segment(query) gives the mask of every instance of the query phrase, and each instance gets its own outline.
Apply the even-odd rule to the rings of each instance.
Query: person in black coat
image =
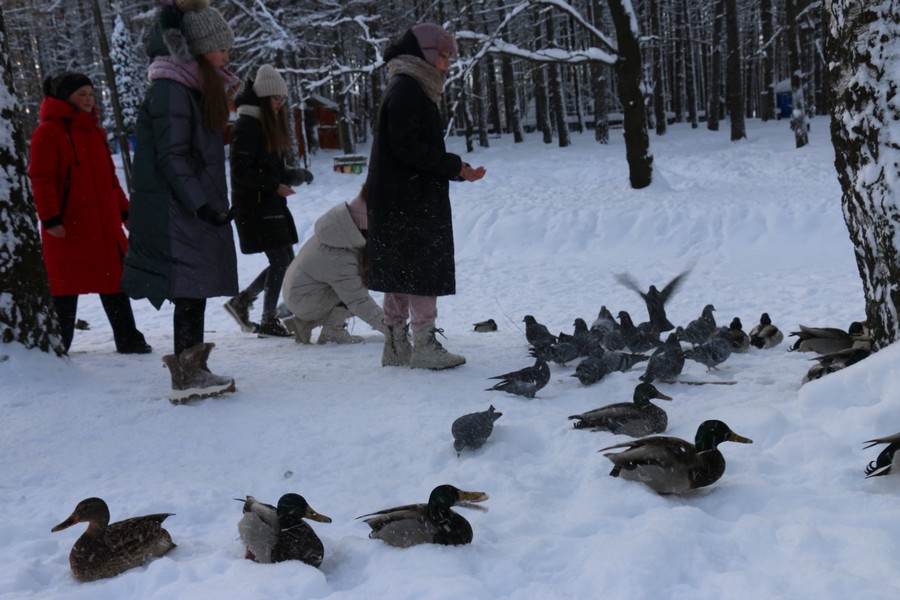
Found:
[[[485,175],[484,167],[472,168],[457,155],[446,151],[442,119],[439,106],[450,58],[457,50],[455,38],[437,24],[423,23],[410,29],[384,53],[390,78],[379,107],[369,171],[368,213],[370,266],[369,289],[384,292],[384,322],[388,329],[382,360],[383,365],[438,369],[454,367],[465,363],[465,357],[447,352],[436,339],[437,296],[455,294],[455,266],[449,181],[476,181]],[[411,319],[414,346],[409,347],[407,319]]]
[[[255,80],[247,82],[236,99],[238,117],[232,133],[230,154],[232,202],[235,209],[235,220],[242,254],[265,253],[270,263],[248,287],[225,303],[225,308],[235,319],[244,331],[255,331],[261,337],[288,337],[292,335],[277,316],[277,305],[285,273],[294,256],[292,245],[298,242],[296,226],[285,199],[296,192],[291,186],[313,181],[312,174],[304,169],[287,167],[286,160],[291,148],[285,106],[288,89],[284,79],[271,65],[263,64],[257,71]],[[260,292],[264,293],[262,317],[258,325],[249,320],[249,309]]]

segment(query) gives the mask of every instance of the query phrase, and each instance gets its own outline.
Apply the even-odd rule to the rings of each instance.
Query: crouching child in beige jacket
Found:
[[[346,327],[348,318],[355,315],[378,331],[385,332],[382,309],[371,297],[365,283],[365,263],[367,222],[365,196],[367,187],[365,183],[358,195],[349,203],[340,203],[326,212],[315,222],[313,235],[302,247],[287,269],[282,290],[284,303],[293,312],[293,317],[284,321],[298,343],[310,344],[312,329],[322,326],[316,343],[359,343],[364,339],[350,334]]]

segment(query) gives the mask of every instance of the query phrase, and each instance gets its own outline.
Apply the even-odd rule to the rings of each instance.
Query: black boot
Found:
[[[246,333],[251,333],[258,332],[259,324],[251,321],[248,313],[256,298],[245,292],[240,292],[238,295],[231,298],[224,305],[225,310],[231,315],[240,326],[242,331]]]

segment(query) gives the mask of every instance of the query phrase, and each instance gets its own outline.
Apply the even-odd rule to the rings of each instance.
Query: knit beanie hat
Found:
[[[453,35],[437,24],[429,23],[424,23],[413,26],[411,30],[415,36],[424,55],[426,62],[436,68],[436,59],[438,53],[445,53],[452,56],[457,54],[458,50],[456,41]]]
[[[42,90],[45,97],[52,97],[64,101],[68,101],[69,97],[77,90],[85,86],[89,86],[93,87],[91,80],[84,74],[73,72],[64,72],[53,76],[49,76],[43,80]]]
[[[272,96],[287,96],[288,90],[285,81],[281,75],[275,68],[268,64],[263,64],[257,71],[254,83],[252,87],[255,94],[260,98]]]
[[[182,21],[183,31],[188,43],[191,55],[198,56],[216,50],[232,47],[234,40],[234,34],[227,22],[218,10],[209,6],[209,0],[175,0],[176,6],[183,12]]]
[[[348,205],[349,212],[352,219],[357,228],[361,230],[367,230],[367,206],[362,189],[360,192]]]

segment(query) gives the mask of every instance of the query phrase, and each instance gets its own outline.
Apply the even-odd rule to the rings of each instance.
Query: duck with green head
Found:
[[[386,509],[361,516],[371,528],[370,538],[382,540],[393,546],[408,547],[425,543],[448,545],[460,545],[472,543],[473,535],[472,527],[463,517],[450,509],[454,506],[461,506],[471,508],[482,508],[471,504],[486,501],[490,497],[482,492],[468,492],[446,484],[433,488],[427,504],[412,504]]]
[[[299,560],[317,568],[321,565],[324,557],[324,545],[309,524],[303,520],[307,519],[330,524],[332,519],[318,513],[309,506],[304,497],[294,493],[287,493],[280,498],[276,507],[257,501],[253,496],[247,496],[245,500],[238,500],[244,502],[243,515],[238,525],[239,534],[247,549],[246,558],[262,563],[272,563],[290,560]]]
[[[626,448],[621,452],[604,454],[615,464],[609,476],[642,482],[661,494],[679,494],[715,483],[725,472],[725,459],[717,447],[721,442],[728,441],[749,444],[753,441],[735,433],[723,422],[716,420],[706,420],[698,427],[694,444],[678,438],[666,436],[652,436],[602,448],[600,452],[618,448]]]
[[[615,403],[580,414],[568,416],[569,420],[577,420],[573,425],[575,429],[583,429],[604,430],[633,437],[640,437],[665,431],[667,426],[667,414],[663,409],[651,403],[650,399],[672,400],[672,398],[662,393],[653,385],[649,383],[640,383],[635,388],[633,394],[633,402],[627,402]]]
[[[152,559],[163,555],[176,547],[169,534],[160,524],[172,513],[162,513],[131,518],[110,524],[110,513],[105,501],[95,496],[80,501],[74,511],[67,519],[52,528],[51,532],[60,531],[78,523],[88,523],[87,529],[75,543],[69,555],[71,569],[75,578],[80,581],[92,581],[115,576],[129,569],[143,565]]]

